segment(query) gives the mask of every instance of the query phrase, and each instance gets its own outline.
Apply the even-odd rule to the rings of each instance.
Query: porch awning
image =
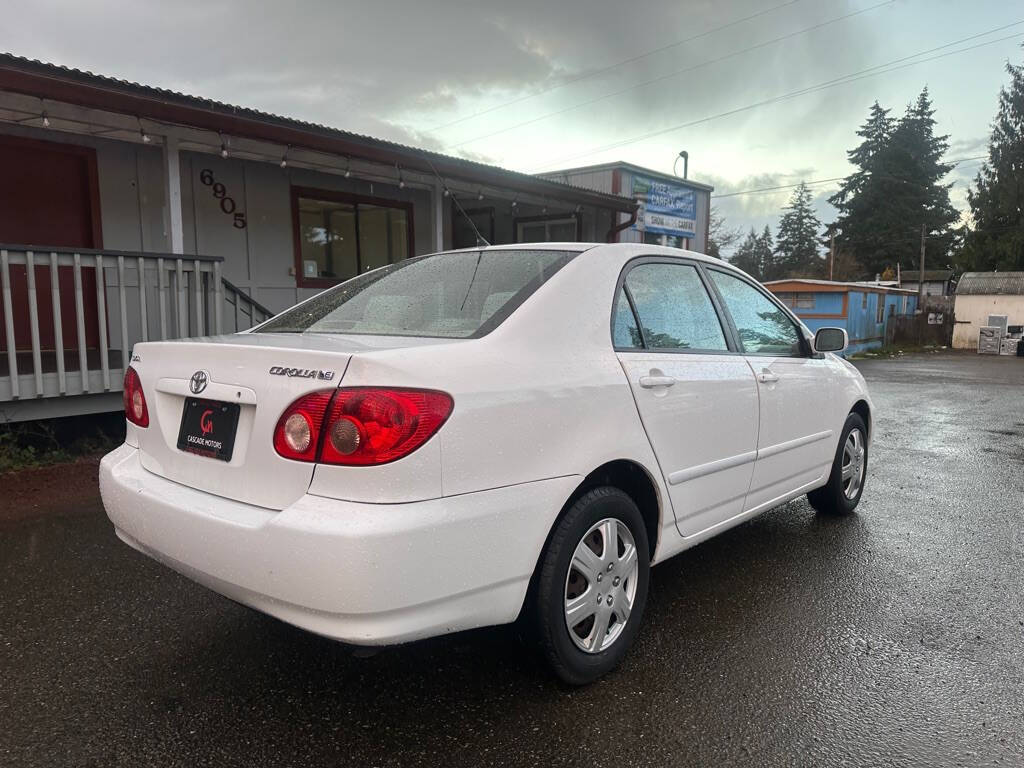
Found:
[[[432,175],[435,171],[443,178],[508,189],[513,192],[631,214],[635,207],[634,201],[624,197],[592,191],[481,163],[260,111],[6,54],[0,54],[0,90],[168,123],[348,157],[359,158]]]

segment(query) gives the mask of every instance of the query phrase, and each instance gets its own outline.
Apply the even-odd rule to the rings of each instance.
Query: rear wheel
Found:
[[[589,491],[577,500],[557,524],[541,559],[537,588],[533,597],[534,623],[539,646],[553,670],[563,681],[576,686],[591,682],[617,667],[636,638],[646,599],[649,575],[649,555],[646,527],[637,506],[627,494],[614,487],[601,487]]]
[[[850,413],[846,420],[828,482],[825,486],[808,493],[808,498],[812,506],[819,512],[826,514],[842,515],[851,513],[858,504],[863,491],[867,467],[867,429],[862,417],[855,413]]]

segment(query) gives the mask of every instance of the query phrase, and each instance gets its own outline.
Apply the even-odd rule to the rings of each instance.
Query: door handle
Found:
[[[670,387],[676,383],[676,379],[670,376],[656,375],[646,375],[640,377],[638,381],[640,388]]]
[[[767,368],[763,368],[761,373],[757,377],[758,381],[762,383],[774,383],[779,381],[779,376],[775,374]]]

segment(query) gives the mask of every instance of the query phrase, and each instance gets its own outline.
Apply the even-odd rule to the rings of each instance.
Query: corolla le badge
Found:
[[[309,369],[280,366],[274,366],[269,369],[269,373],[273,375],[302,378],[316,379],[328,381],[333,380],[335,372],[330,370]]]
[[[190,391],[194,394],[199,394],[204,391],[210,378],[208,371],[202,370],[197,370],[191,377],[189,383]]]

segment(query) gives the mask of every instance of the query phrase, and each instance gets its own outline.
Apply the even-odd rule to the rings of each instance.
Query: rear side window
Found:
[[[754,286],[735,276],[712,269],[709,272],[735,324],[744,352],[751,354],[788,356],[799,356],[803,354],[799,333],[796,326],[786,313]]]
[[[621,295],[616,303],[613,327],[613,338],[616,348],[635,348],[643,346],[649,349],[719,351],[728,350],[724,332],[708,293],[695,267],[686,264],[642,263],[632,268],[626,276],[624,287],[632,298],[642,330],[637,329],[625,297]]]
[[[511,249],[462,251],[432,255],[408,260],[365,274],[343,283],[272,319],[256,331],[263,333],[329,333],[369,335],[475,338],[490,332],[576,255],[576,251]]]

